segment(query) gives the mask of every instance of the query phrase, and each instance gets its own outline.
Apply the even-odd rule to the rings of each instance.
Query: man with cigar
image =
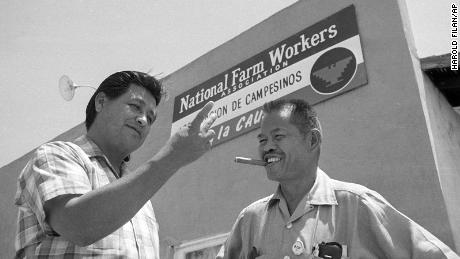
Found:
[[[253,203],[244,209],[239,215],[225,244],[217,258],[354,258],[460,258],[451,249],[423,228],[391,206],[381,195],[360,185],[331,179],[318,166],[322,136],[320,124],[315,112],[309,104],[302,100],[277,100],[264,104],[264,116],[261,122],[261,131],[258,135],[259,151],[262,160],[266,163],[265,167],[268,179],[280,183],[274,194]]]
[[[126,164],[131,154],[143,144],[157,116],[157,107],[164,93],[163,88],[158,80],[146,73],[131,71],[123,71],[113,74],[104,80],[89,101],[86,111],[86,122],[87,134],[71,142],[50,142],[39,147],[19,177],[15,204],[19,207],[18,228],[16,243],[16,258],[34,258],[38,257],[55,258],[159,258],[159,245],[157,224],[152,206],[149,200],[178,169],[194,161],[208,150],[214,133],[210,128],[216,118],[215,114],[208,115],[213,105],[212,101],[206,104],[193,121],[176,132],[152,158],[134,171],[128,170]]]

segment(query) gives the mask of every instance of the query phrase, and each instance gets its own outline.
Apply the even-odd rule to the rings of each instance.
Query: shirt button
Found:
[[[284,256],[284,259],[290,259],[290,257],[288,256]]]
[[[292,227],[292,223],[288,223],[286,226],[287,229],[291,229]]]

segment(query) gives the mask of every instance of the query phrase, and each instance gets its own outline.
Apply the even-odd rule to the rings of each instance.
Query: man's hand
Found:
[[[132,173],[125,175],[116,181],[81,195],[63,195],[47,201],[44,206],[47,221],[54,230],[68,240],[81,246],[89,245],[113,232],[124,224],[136,214],[139,210],[179,168],[192,162],[209,150],[211,145],[210,141],[215,135],[214,131],[210,129],[217,116],[214,114],[208,115],[213,106],[213,102],[208,102],[192,122],[172,135],[165,146],[156,154],[152,160],[142,165]]]
[[[192,122],[182,127],[170,137],[167,143],[169,146],[171,154],[175,162],[179,165],[184,166],[196,160],[211,148],[211,139],[215,136],[215,132],[210,129],[217,117],[215,113],[212,113],[208,116],[214,104],[211,100],[202,109],[193,120]]]

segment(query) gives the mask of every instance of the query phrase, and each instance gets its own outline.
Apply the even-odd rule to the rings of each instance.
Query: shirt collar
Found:
[[[105,156],[102,151],[97,145],[97,144],[93,142],[90,138],[87,137],[87,135],[83,135],[75,139],[74,143],[78,145],[89,157],[94,157],[101,156],[105,158]]]
[[[318,167],[317,172],[317,176],[314,184],[311,189],[302,200],[302,202],[306,202],[306,204],[313,205],[338,205],[333,185],[331,182],[331,178],[324,172]],[[280,200],[284,198],[281,191],[281,187],[278,185],[277,189],[270,199],[269,204],[270,206]]]
[[[108,159],[102,151],[97,145],[94,141],[92,141],[87,135],[83,135],[74,140],[74,143],[78,145],[90,158],[93,157],[102,157],[110,167],[113,167]],[[121,175],[123,175],[127,169],[127,165],[125,161],[122,161],[120,168],[121,170]],[[112,169],[115,173],[116,171]]]
[[[317,177],[315,183],[312,188],[308,194],[310,198],[309,203],[315,205],[337,205],[338,203],[335,195],[335,191],[334,186],[331,181],[331,178],[324,172],[318,167],[317,173]]]

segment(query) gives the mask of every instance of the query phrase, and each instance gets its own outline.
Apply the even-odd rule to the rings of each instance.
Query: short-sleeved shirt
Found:
[[[318,168],[316,180],[310,192],[304,197],[291,215],[279,186],[274,194],[255,202],[247,207],[240,213],[224,246],[217,258],[257,258],[261,259],[276,258],[317,258],[320,243],[329,243],[332,247],[338,243],[342,248],[342,258],[365,259],[380,258],[460,258],[447,246],[419,225],[398,211],[385,200],[381,195],[361,185],[334,180],[330,178]]]
[[[82,136],[72,142],[53,142],[42,145],[35,152],[33,157],[22,171],[18,179],[18,187],[14,203],[19,207],[18,228],[15,244],[17,258],[28,257],[65,258],[159,258],[158,226],[150,200],[140,209],[134,217],[116,231],[90,245],[83,247],[78,246],[66,240],[53,230],[47,222],[43,206],[45,202],[58,196],[69,194],[84,194],[115,181],[120,177],[97,145],[86,136]],[[120,172],[121,177],[129,172],[126,165],[123,162]]]

